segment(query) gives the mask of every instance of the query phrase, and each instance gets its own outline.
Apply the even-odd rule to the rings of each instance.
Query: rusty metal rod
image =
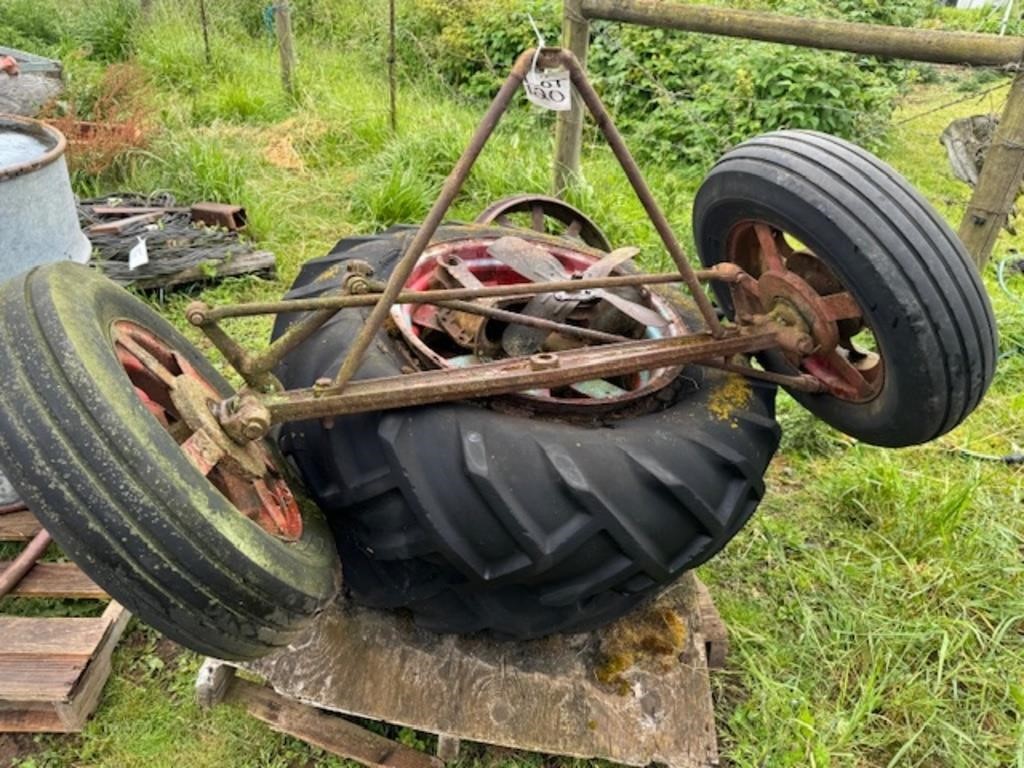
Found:
[[[268,392],[281,389],[275,377],[268,381],[266,375],[291,351],[309,338],[332,317],[339,312],[340,308],[330,308],[318,311],[297,323],[261,353],[254,355],[244,352],[240,357],[236,351],[241,348],[215,321],[198,323],[212,342],[251,387],[260,391]],[[631,340],[626,337],[582,327],[567,324],[466,301],[434,302],[437,306],[515,324],[558,332],[571,337],[607,343],[617,343]]]
[[[763,328],[749,333],[716,338],[706,333],[682,337],[637,341],[571,350],[557,354],[545,353],[526,358],[516,358],[459,369],[440,369],[406,375],[348,382],[341,387],[315,388],[255,396],[269,411],[273,423],[422,405],[453,400],[507,394],[540,386],[561,386],[597,377],[606,377],[765,350],[777,345],[775,328]]]
[[[704,294],[698,279],[663,212],[658,205],[638,166],[597,93],[587,79],[582,67],[571,51],[560,49],[545,49],[541,54],[541,64],[548,67],[562,65],[569,70],[572,82],[587,107],[623,169],[634,191],[651,220],[666,249],[676,265],[712,335],[717,338],[724,334],[724,330],[708,297]]]
[[[479,288],[459,288],[424,291],[402,291],[395,298],[394,304],[436,304],[442,301],[523,296],[554,292],[669,284],[683,282],[680,274],[656,274],[650,273],[571,280],[490,286]],[[373,306],[380,300],[377,294],[345,295],[207,307],[203,309],[203,316],[192,323],[201,326],[225,319],[261,315]],[[733,281],[733,278],[715,269],[695,271],[699,280],[714,280]]]
[[[592,329],[568,324],[503,309],[476,304],[468,301],[449,301],[447,302],[438,302],[437,306],[528,327],[548,330],[577,338],[608,343],[617,343],[629,341],[629,338]]]
[[[811,393],[823,392],[827,388],[824,383],[812,376],[803,374],[795,375],[789,375],[755,369],[749,366],[738,365],[718,360],[703,360],[695,362],[698,365],[713,368],[733,373],[779,385],[788,389]]]
[[[815,48],[939,63],[981,66],[1009,66],[1018,64],[1024,55],[1024,42],[1018,37],[999,37],[995,35],[918,29],[792,16],[767,12],[647,0],[580,0],[581,12],[585,18],[607,20]]]
[[[331,308],[317,311],[299,320],[262,352],[249,357],[246,362],[247,372],[239,371],[244,375],[249,372],[256,377],[261,377],[270,371],[290,352],[309,339],[318,330],[341,310],[337,308]],[[267,390],[265,385],[262,389]]]
[[[22,502],[19,501],[9,505],[0,506],[0,515],[10,514],[18,512],[27,511],[27,506]]]
[[[441,193],[390,277],[387,287],[374,307],[340,367],[334,381],[335,387],[341,387],[352,378],[360,366],[367,350],[385,321],[395,300],[406,284],[419,257],[429,243],[462,186],[476,160],[524,79],[532,60],[533,51],[525,51],[517,60],[510,74],[482,119],[467,147],[444,183]]]
[[[11,592],[45,552],[52,540],[47,530],[41,530],[0,575],[0,599]]]

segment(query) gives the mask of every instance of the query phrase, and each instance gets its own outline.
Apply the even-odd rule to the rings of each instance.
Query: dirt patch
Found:
[[[298,171],[304,170],[305,165],[300,155],[292,143],[291,138],[285,135],[273,141],[265,150],[264,155],[269,163],[279,168]]]
[[[40,751],[40,746],[36,743],[34,734],[0,734],[0,768],[9,768],[17,761],[30,756]]]

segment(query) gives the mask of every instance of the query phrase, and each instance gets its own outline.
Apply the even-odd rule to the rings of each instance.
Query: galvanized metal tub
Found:
[[[37,120],[11,115],[0,115],[0,282],[37,265],[56,261],[69,260],[84,263],[90,257],[91,245],[80,228],[64,154],[67,146],[65,138],[59,131]]]

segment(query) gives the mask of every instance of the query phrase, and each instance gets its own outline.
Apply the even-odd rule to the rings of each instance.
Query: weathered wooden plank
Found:
[[[705,642],[707,662],[710,669],[723,669],[730,646],[727,627],[721,617],[706,585],[697,579],[697,605],[701,615],[702,634]]]
[[[89,657],[103,638],[111,622],[103,618],[48,618],[0,616],[0,659],[9,659],[21,656],[39,656],[52,655]]]
[[[498,642],[484,635],[465,637],[434,634],[418,628],[407,618],[346,603],[330,608],[286,651],[243,665],[285,696],[328,710],[393,723],[455,738],[538,752],[586,758],[596,757],[642,767],[654,762],[675,768],[697,768],[716,763],[717,747],[703,621],[696,579],[691,573],[655,601],[609,627],[587,634],[554,636],[531,642]]]
[[[76,732],[81,730],[89,716],[95,711],[105,685],[111,673],[111,660],[112,654],[132,615],[118,603],[112,600],[100,619],[107,622],[107,627],[84,672],[72,688],[70,700],[57,704],[57,711],[67,732]]]
[[[283,697],[269,688],[236,678],[230,684],[225,700],[241,704],[250,714],[268,724],[273,730],[293,736],[339,756],[356,761],[372,768],[440,768],[443,764],[440,760],[369,731],[343,718]]]
[[[0,541],[27,541],[31,539],[43,528],[30,511],[21,511],[0,515]]]
[[[140,279],[133,282],[131,287],[148,290],[204,281],[214,278],[218,278],[263,272],[273,272],[276,267],[276,257],[271,252],[255,252],[247,254],[238,254],[215,264],[211,267],[195,266],[174,274]]]
[[[65,726],[52,703],[27,703],[7,704],[0,700],[0,733],[59,733],[66,732]]]
[[[37,563],[23,578],[9,595],[18,597],[33,598],[107,599],[107,594],[73,563]],[[8,566],[9,562],[0,561],[0,574]]]
[[[53,703],[67,700],[73,687],[89,663],[88,655],[66,656],[41,654],[34,657],[25,656],[11,657],[0,655],[0,701],[10,706],[27,702],[44,702]]]

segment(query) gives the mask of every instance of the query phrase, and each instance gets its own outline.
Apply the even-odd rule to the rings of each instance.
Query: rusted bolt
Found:
[[[186,317],[189,323],[195,326],[202,326],[207,322],[209,307],[205,302],[197,301],[189,304],[186,310]]]
[[[357,274],[351,274],[344,280],[344,291],[349,294],[353,295],[364,294],[368,292],[370,287],[368,281],[364,276]]]
[[[558,355],[553,353],[538,353],[531,356],[529,359],[531,369],[536,371],[556,369],[560,366],[560,361]]]
[[[246,420],[242,429],[242,434],[247,440],[254,441],[259,439],[266,435],[269,430],[269,413],[266,420],[261,417],[251,417]]]

